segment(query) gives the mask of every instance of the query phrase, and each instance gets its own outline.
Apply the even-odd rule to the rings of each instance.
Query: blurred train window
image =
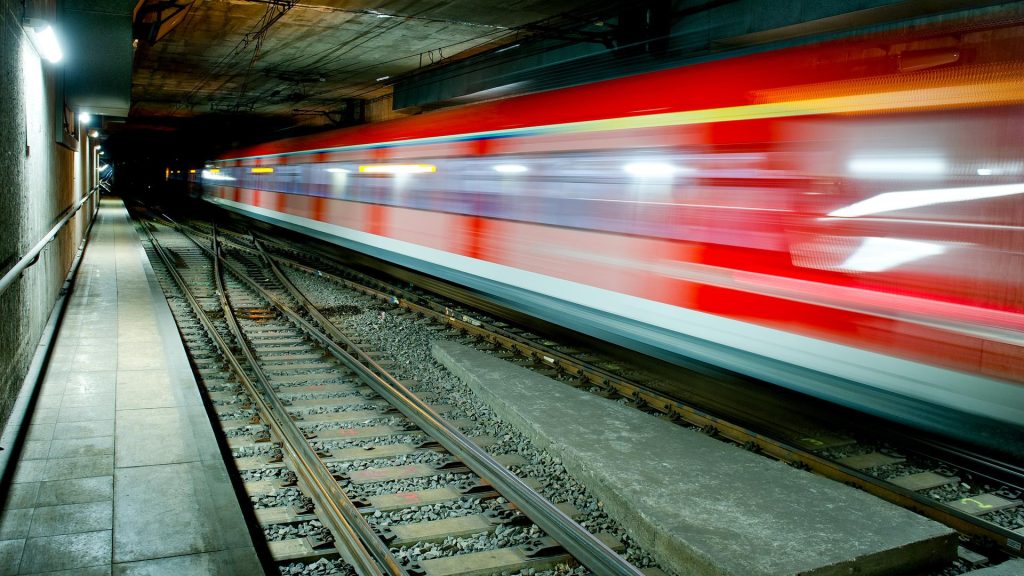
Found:
[[[248,168],[237,169],[235,185],[291,194],[299,194],[569,227],[769,249],[782,248],[781,216],[792,209],[793,195],[785,190],[798,184],[788,174],[769,168],[772,152],[673,151],[659,149],[405,160],[402,162],[434,167],[431,173],[361,173],[357,163],[312,163],[276,166],[272,173],[252,174]]]

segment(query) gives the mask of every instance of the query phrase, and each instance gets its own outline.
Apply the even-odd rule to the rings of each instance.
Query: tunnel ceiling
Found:
[[[239,114],[287,118],[290,122],[341,123],[351,114],[353,99],[372,102],[391,93],[390,83],[401,75],[430,66],[436,66],[519,40],[527,35],[584,25],[612,4],[585,0],[351,1],[308,0],[304,2],[240,0],[202,0],[172,3],[161,1],[141,1],[135,17],[138,42],[133,69],[131,121],[141,125],[167,123],[209,114]]]
[[[1005,0],[784,0],[768,3],[757,0],[304,0],[139,0],[133,16],[136,43],[131,86],[131,108],[126,122],[104,120],[103,127],[112,138],[110,150],[119,156],[183,154],[202,158],[220,149],[297,134],[302,131],[387,119],[443,105],[457,104],[468,95],[484,95],[506,86],[527,85],[529,90],[542,90],[673,65],[690,57],[825,34],[1000,3]]]

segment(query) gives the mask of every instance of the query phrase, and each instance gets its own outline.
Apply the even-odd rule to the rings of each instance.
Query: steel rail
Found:
[[[296,269],[323,277],[381,299],[403,298],[397,304],[416,313],[431,315],[461,331],[482,336],[487,340],[541,361],[550,366],[607,389],[612,389],[620,395],[701,428],[713,429],[717,435],[740,445],[754,446],[763,453],[783,461],[794,463],[825,477],[851,485],[949,526],[963,533],[981,537],[993,542],[1005,552],[1019,556],[1024,548],[1024,535],[883,480],[819,456],[803,448],[768,437],[673,399],[644,385],[633,382],[565,354],[511,333],[499,334],[504,331],[476,319],[460,318],[447,308],[443,311],[412,301],[415,296],[400,288],[388,287],[391,293],[381,291],[303,264],[286,257],[267,253],[267,257]],[[999,481],[1020,487],[1019,467],[1011,466]],[[988,468],[1007,465],[959,455],[961,460],[972,461]],[[256,249],[231,241],[233,247],[255,253]],[[292,250],[278,240],[271,242],[285,250]],[[935,446],[948,453],[949,447]],[[1018,480],[1006,480],[1007,476]]]
[[[263,250],[258,240],[253,237],[253,242],[278,280],[299,303],[302,307],[329,335],[322,332],[288,307],[275,303],[298,323],[307,327],[308,332],[322,342],[330,352],[350,366],[367,384],[454,455],[483,477],[586,567],[599,575],[642,575],[639,570],[564,513],[547,499],[529,487],[517,476],[503,466],[392,376],[348,338],[308,300],[281,271],[277,265]],[[345,349],[338,345],[338,341],[343,342]]]
[[[325,334],[297,312],[224,259],[224,267],[246,282],[288,316],[309,335],[317,339],[330,353],[350,367],[365,383],[476,473],[483,477],[588,569],[599,575],[642,576],[642,572],[585,529],[503,466],[392,376],[371,357],[360,349],[318,310],[287,278],[253,237],[254,242],[279,281],[311,317],[330,334]],[[180,225],[175,224],[182,233],[191,237]],[[201,243],[193,239],[197,246],[209,250]]]
[[[230,304],[227,300],[217,258],[213,258],[217,293],[226,323],[260,382],[254,383],[229,345],[221,336],[216,327],[175,268],[173,262],[150,230],[142,226],[169,274],[178,286],[208,334],[258,407],[262,415],[277,431],[282,441],[282,449],[289,453],[297,474],[308,488],[318,510],[324,513],[332,532],[344,548],[336,547],[360,576],[383,576],[384,572],[373,554],[364,547],[362,539],[348,519],[352,513],[373,536],[373,540],[380,542],[362,516],[337,484],[330,472],[315,454],[274,393],[232,315]],[[394,576],[408,576],[394,561],[388,552],[383,565],[388,568],[387,574]]]
[[[254,399],[269,411],[275,428],[282,439],[287,438],[292,449],[299,458],[306,485],[314,488],[313,493],[328,496],[316,500],[317,508],[326,511],[332,522],[340,527],[347,550],[346,557],[360,576],[367,576],[386,573],[396,576],[408,576],[375,532],[338,484],[330,471],[307,442],[302,432],[290,417],[284,404],[273,391],[270,381],[260,366],[250,345],[235,317],[235,313],[224,287],[222,262],[226,262],[221,255],[215,228],[213,238],[213,261],[218,294],[225,320],[259,381],[262,394],[257,394]]]
[[[43,249],[53,240],[78,212],[85,203],[96,194],[100,187],[99,183],[68,209],[65,215],[24,255],[0,278],[0,296],[11,287],[24,271],[38,262],[38,258]]]

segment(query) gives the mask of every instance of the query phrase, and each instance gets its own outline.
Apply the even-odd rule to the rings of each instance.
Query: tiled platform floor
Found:
[[[0,522],[0,574],[258,574],[262,573],[172,317],[121,200],[104,199],[41,393]]]

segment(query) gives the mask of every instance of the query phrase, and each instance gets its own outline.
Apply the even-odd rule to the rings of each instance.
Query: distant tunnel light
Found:
[[[274,172],[274,168],[270,167],[251,167],[251,173],[256,174],[266,174]]]
[[[829,213],[828,216],[839,217],[856,217],[886,212],[946,203],[958,202],[1006,196],[1024,193],[1024,182],[1015,184],[939,189],[915,190],[883,193]]]
[[[494,170],[500,173],[510,174],[527,172],[529,170],[526,166],[519,164],[500,164],[493,166]]]
[[[895,238],[875,237],[866,237],[861,244],[839,267],[850,271],[871,272],[879,272],[891,269],[909,262],[944,253],[946,247],[933,243]]]
[[[373,174],[403,174],[426,173],[432,173],[437,171],[436,165],[427,164],[374,164],[372,165],[361,165],[358,169],[360,173]]]
[[[865,176],[921,176],[940,175],[946,172],[946,162],[940,158],[853,158],[848,162],[847,169],[853,174]]]
[[[52,63],[59,63],[63,58],[63,52],[55,32],[50,24],[43,20],[34,18],[30,18],[25,20],[24,24],[30,40],[41,57]]]
[[[671,164],[660,162],[633,162],[624,165],[623,169],[632,176],[639,177],[644,177],[663,178],[673,176],[679,169]]]

